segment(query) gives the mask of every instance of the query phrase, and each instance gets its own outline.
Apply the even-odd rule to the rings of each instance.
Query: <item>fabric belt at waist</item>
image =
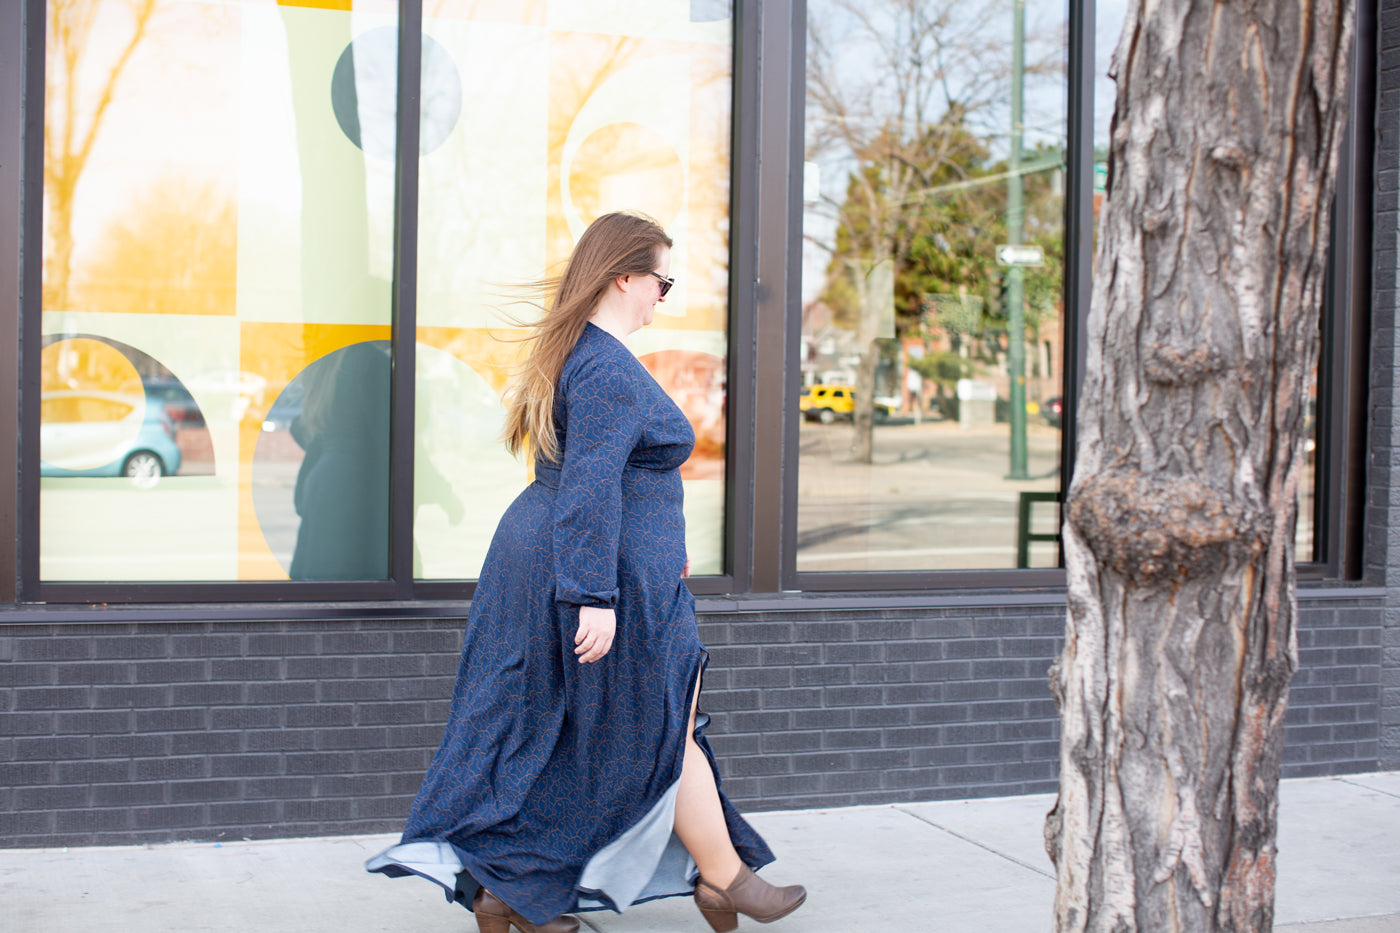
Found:
[[[535,481],[548,489],[559,489],[561,470],[560,465],[536,461],[535,466]],[[669,469],[651,469],[644,466],[628,463],[624,470],[625,475],[641,476],[652,475],[663,475],[673,471]]]
[[[556,465],[539,461],[535,462],[535,481],[548,488],[555,489],[559,487],[561,471],[560,467]]]

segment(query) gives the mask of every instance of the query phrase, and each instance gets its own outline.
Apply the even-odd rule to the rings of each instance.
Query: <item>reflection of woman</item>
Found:
[[[579,925],[566,911],[627,907],[640,900],[691,893],[715,930],[733,930],[738,912],[767,923],[795,910],[806,896],[800,885],[776,889],[751,872],[773,859],[767,846],[718,790],[718,777],[696,705],[706,654],[699,641],[691,597],[681,578],[687,573],[680,468],[694,439],[686,419],[620,340],[651,321],[655,304],[666,294],[671,241],[655,222],[630,214],[608,214],[595,221],[580,239],[509,398],[507,447],[536,451],[535,480],[507,510],[494,536],[470,611],[447,731],[413,806],[402,842],[366,864],[393,877],[413,872],[436,881],[475,912],[482,932],[567,933]]]
[[[383,348],[375,343],[359,343],[339,350],[310,369],[301,412],[289,431],[305,452],[296,480],[294,503],[300,522],[289,574],[294,579],[384,579],[388,576],[389,424],[390,359]]]

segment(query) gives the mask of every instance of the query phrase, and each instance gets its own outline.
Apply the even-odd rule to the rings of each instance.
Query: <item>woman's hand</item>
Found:
[[[691,571],[691,559],[687,556],[682,572],[682,578],[689,578]]]
[[[589,663],[597,661],[606,655],[611,648],[615,637],[616,621],[615,609],[592,606],[579,606],[579,621],[575,641],[576,647],[575,651],[580,663]]]

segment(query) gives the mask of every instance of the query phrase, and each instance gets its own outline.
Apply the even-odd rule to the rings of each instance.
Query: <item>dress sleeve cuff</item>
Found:
[[[602,592],[591,593],[579,591],[559,584],[556,588],[554,599],[558,602],[579,606],[590,606],[606,608],[615,608],[618,600],[618,588]]]

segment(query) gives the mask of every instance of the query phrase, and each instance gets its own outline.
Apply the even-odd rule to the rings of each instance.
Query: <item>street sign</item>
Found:
[[[1010,245],[1004,244],[996,246],[996,254],[997,262],[1002,265],[1021,266],[1042,266],[1044,262],[1044,250],[1038,246],[1022,245]]]
[[[820,188],[820,171],[818,163],[806,160],[803,164],[803,198],[805,203],[812,204],[818,203],[821,199]]]

